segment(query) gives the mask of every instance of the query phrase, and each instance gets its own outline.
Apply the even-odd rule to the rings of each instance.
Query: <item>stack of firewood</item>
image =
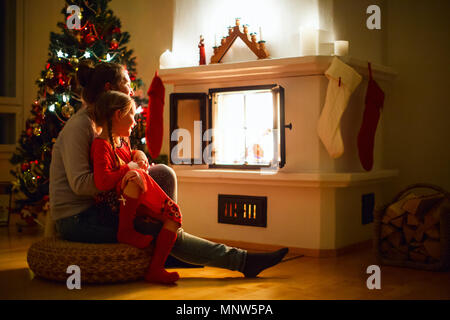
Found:
[[[426,264],[439,263],[442,253],[440,227],[440,218],[441,210],[446,204],[447,198],[441,193],[436,193],[424,196],[420,196],[413,193],[409,193],[399,201],[393,203],[387,207],[381,220],[379,251],[384,258],[397,261],[409,261]]]

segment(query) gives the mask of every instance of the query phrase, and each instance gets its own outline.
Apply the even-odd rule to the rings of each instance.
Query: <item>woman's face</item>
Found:
[[[116,136],[126,137],[130,136],[133,128],[136,124],[135,117],[136,113],[136,109],[134,101],[131,101],[131,107],[129,111],[125,114],[118,114],[118,117],[115,117],[113,125],[113,131]]]
[[[122,71],[122,79],[118,85],[114,89],[122,92],[130,96],[134,96],[134,92],[132,88],[131,87],[131,82],[128,73],[124,68]]]

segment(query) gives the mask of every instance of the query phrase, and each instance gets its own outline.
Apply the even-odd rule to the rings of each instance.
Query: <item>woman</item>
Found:
[[[110,63],[101,63],[94,67],[87,64],[81,64],[77,72],[77,78],[83,89],[83,107],[69,120],[61,131],[53,147],[50,171],[50,201],[51,215],[62,238],[71,241],[98,243],[108,243],[117,242],[117,236],[118,225],[113,220],[106,221],[98,214],[94,200],[99,191],[95,186],[94,179],[89,157],[91,144],[95,137],[101,133],[101,128],[96,128],[88,113],[103,91],[116,90],[133,96],[130,79],[127,72],[121,65]],[[179,227],[176,240],[170,254],[180,260],[193,264],[211,266],[240,271],[247,277],[255,277],[263,270],[280,262],[287,252],[287,248],[269,253],[249,253],[245,250],[216,243],[191,235]],[[160,164],[151,166],[148,170],[148,174],[154,179],[170,198],[177,202],[177,185],[176,176],[173,170],[167,166]],[[136,231],[156,238],[161,228],[161,224],[152,222],[143,217],[138,215],[134,221]],[[139,188],[137,183],[135,189]]]

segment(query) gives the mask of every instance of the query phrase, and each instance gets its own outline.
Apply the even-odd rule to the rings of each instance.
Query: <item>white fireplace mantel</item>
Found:
[[[368,172],[338,173],[311,173],[307,172],[299,173],[285,173],[281,172],[273,173],[262,173],[261,171],[245,170],[215,169],[198,169],[194,170],[176,170],[179,181],[183,182],[207,184],[221,183],[243,185],[260,185],[292,187],[318,187],[323,188],[328,187],[332,188],[361,186],[386,181],[398,176],[398,170],[380,170]]]
[[[331,63],[333,56],[306,56],[302,57],[296,57],[273,59],[267,59],[242,62],[213,64],[190,67],[161,69],[158,72],[164,83],[178,85],[205,83],[221,81],[221,82],[268,79],[279,78],[314,75],[323,75]],[[382,65],[372,64],[373,75],[376,79],[383,80],[393,80],[397,74],[393,69]],[[338,57],[343,61],[351,66],[364,77],[368,78],[368,73],[367,62],[353,57]]]

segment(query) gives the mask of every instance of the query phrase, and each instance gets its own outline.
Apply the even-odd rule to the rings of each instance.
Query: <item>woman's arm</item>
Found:
[[[106,140],[100,139],[95,139],[91,147],[91,156],[93,164],[94,176],[95,185],[99,190],[104,191],[110,190],[115,188],[116,186],[130,169],[130,167],[127,163],[121,166],[117,170],[114,166],[115,161],[115,157],[112,149],[110,145]]]
[[[94,196],[100,191],[95,187],[93,172],[89,161],[90,145],[93,138],[93,131],[91,123],[87,115],[80,114],[73,116],[77,118],[69,120],[55,143],[56,149],[52,152],[59,152],[62,162],[62,167],[57,170],[64,170],[70,187],[76,195],[83,196]]]

